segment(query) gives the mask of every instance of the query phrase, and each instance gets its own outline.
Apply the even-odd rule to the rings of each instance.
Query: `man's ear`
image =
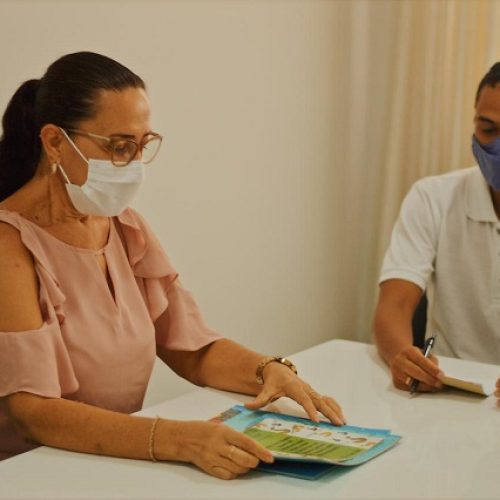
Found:
[[[43,149],[48,160],[49,164],[58,163],[60,162],[61,154],[61,146],[63,138],[60,128],[58,126],[51,124],[47,124],[42,127],[40,133],[40,137]]]

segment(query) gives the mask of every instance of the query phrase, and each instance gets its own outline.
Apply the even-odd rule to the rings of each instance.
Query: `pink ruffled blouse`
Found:
[[[0,210],[0,220],[18,228],[23,243],[32,254],[39,283],[39,301],[44,323],[39,329],[20,332],[0,332],[0,397],[22,391],[50,398],[65,398],[123,413],[131,413],[141,409],[156,354],[156,344],[175,350],[195,351],[221,337],[206,326],[192,295],[178,284],[176,273],[160,244],[143,218],[131,209],[112,219],[108,241],[105,247],[98,251],[74,247],[56,238],[45,230],[14,212]],[[36,447],[22,439],[13,426],[7,414],[4,401],[0,399],[0,460]],[[95,256],[100,254],[105,254],[113,294]]]

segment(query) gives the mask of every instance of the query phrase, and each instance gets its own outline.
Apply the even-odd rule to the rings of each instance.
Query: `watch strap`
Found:
[[[268,356],[262,359],[262,361],[257,365],[256,374],[256,379],[257,383],[261,385],[264,384],[263,373],[264,369],[269,363],[273,362],[277,362],[282,364],[286,366],[290,369],[297,375],[297,370],[294,364],[288,359],[282,356]]]

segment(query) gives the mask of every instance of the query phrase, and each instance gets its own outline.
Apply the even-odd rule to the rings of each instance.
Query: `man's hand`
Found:
[[[409,391],[413,378],[419,381],[418,392],[425,392],[436,391],[442,388],[441,378],[445,375],[439,368],[438,363],[438,359],[432,355],[427,358],[425,358],[420,349],[414,346],[408,346],[402,350],[394,357],[390,363],[390,367],[394,385],[399,389]]]

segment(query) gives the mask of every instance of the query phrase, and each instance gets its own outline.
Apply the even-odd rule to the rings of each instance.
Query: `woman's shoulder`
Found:
[[[140,230],[148,230],[149,226],[144,217],[136,210],[130,207],[125,208],[116,218],[121,225],[125,225],[133,227]]]
[[[33,258],[23,242],[19,230],[7,222],[0,220],[0,267],[0,310],[4,311],[0,319],[0,331],[22,331],[39,327],[41,318],[38,302],[38,285]]]
[[[117,216],[115,218],[118,223],[120,230],[125,236],[126,240],[133,245],[139,246],[143,246],[144,250],[152,244],[154,245],[158,244],[155,235],[146,219],[135,210],[131,208],[126,208]]]
[[[164,250],[163,246],[158,238],[154,233],[149,224],[143,216],[133,209],[127,208],[120,214],[116,218],[119,224],[119,229],[128,255],[129,261],[133,269],[136,276],[148,278],[155,278],[163,276],[176,276],[177,274]]]
[[[0,209],[0,254],[2,257],[0,260],[0,275],[8,268],[12,267],[17,268],[24,264],[33,268],[33,260],[30,253],[22,240],[20,230],[13,224],[5,220],[6,218],[2,216],[2,209]]]
[[[15,193],[0,203],[0,254],[2,257],[0,260],[0,274],[7,272],[8,267],[21,267],[26,266],[33,268],[33,260],[31,254],[23,241],[22,230],[23,223],[22,208],[19,198]]]
[[[22,242],[20,231],[16,226],[16,225],[8,221],[12,218],[12,221],[15,217],[15,214],[4,210],[0,207],[0,255],[2,255],[0,262],[6,260],[6,257],[13,252],[16,252],[26,248]]]

